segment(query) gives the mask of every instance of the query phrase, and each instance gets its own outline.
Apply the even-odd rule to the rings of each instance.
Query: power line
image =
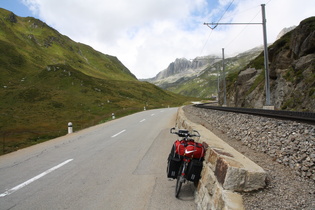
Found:
[[[225,48],[227,47],[239,37],[248,26],[249,25],[245,25],[243,29],[227,44]],[[202,54],[208,42],[209,41],[213,31],[212,29],[202,48],[200,52],[200,56]],[[225,16],[226,19],[225,13],[226,15],[226,13],[234,2],[234,0],[232,0],[228,6],[223,14],[217,22],[218,24],[221,21],[224,16]],[[247,12],[250,10],[256,9],[259,7],[257,6],[249,8],[248,8],[237,13],[239,14]],[[253,23],[251,23],[257,16],[260,12],[259,10],[249,23],[251,24],[255,24]],[[273,0],[269,0],[266,4],[266,5],[270,3]],[[217,27],[217,25],[209,28],[213,29]],[[232,15],[228,16],[226,17],[232,17]]]
[[[208,42],[211,36],[213,31],[211,31],[202,49],[200,53],[200,56],[204,50],[204,49]],[[222,16],[220,18],[218,22],[222,21],[221,20],[224,16],[232,4],[233,4],[234,0],[232,0],[229,5],[226,9]]]
[[[265,75],[265,82],[266,100],[266,106],[271,106],[270,99],[270,92],[269,75],[268,56],[267,42],[266,25],[265,8],[265,4],[261,4],[262,14],[262,23],[204,23],[204,25],[206,25],[213,30],[217,25],[246,25],[261,24],[263,27],[263,32],[264,50],[264,57]],[[210,27],[210,25],[215,25],[215,27]],[[270,2],[269,0],[268,4]]]
[[[211,31],[202,49],[200,53],[201,56],[202,54],[202,53],[204,50],[211,36],[213,31]]]
[[[243,29],[223,48],[226,48],[230,46],[245,30],[248,26],[248,25],[252,24],[256,24],[257,23],[252,23],[252,22],[258,15],[261,11],[260,9],[256,14],[249,22],[249,23],[245,25]],[[237,14],[248,12],[250,10],[256,9],[259,7],[257,6],[250,8],[240,12]],[[272,1],[273,0],[269,0],[266,4],[266,5]],[[220,21],[222,19],[221,17]]]
[[[228,43],[225,48],[226,48],[239,37],[248,26],[249,25],[245,25],[243,29]],[[260,12],[261,11],[257,12],[257,13],[252,19],[249,23],[251,23],[257,16]]]
[[[223,18],[225,14],[228,10],[234,1],[235,0],[232,0],[227,8],[221,17],[217,22],[220,22],[222,18]]]
[[[235,0],[232,0],[229,5],[226,9],[222,16],[221,17],[217,22],[218,24],[224,16],[225,14],[228,10],[234,1]],[[217,25],[216,25],[213,27],[212,27],[208,25],[207,26],[212,29],[213,29],[217,27]]]

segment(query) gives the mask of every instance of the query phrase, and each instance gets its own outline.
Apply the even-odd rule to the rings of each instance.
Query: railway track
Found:
[[[305,112],[285,111],[277,110],[257,109],[249,108],[229,107],[225,107],[215,106],[211,104],[203,103],[205,104],[197,104],[193,106],[200,108],[217,110],[224,111],[239,113],[249,114],[254,115],[258,115],[262,116],[269,117],[277,118],[290,120],[301,121],[311,123],[315,123],[315,113],[311,112]]]

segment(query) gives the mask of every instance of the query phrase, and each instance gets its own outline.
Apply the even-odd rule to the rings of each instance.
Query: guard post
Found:
[[[72,122],[69,122],[68,125],[68,134],[73,133],[73,127]]]

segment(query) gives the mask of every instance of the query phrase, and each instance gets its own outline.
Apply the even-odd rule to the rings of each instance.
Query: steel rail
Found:
[[[257,109],[250,108],[230,107],[223,107],[215,106],[207,104],[197,104],[193,106],[200,108],[217,110],[224,111],[240,113],[247,114],[257,115],[276,118],[283,118],[291,120],[301,121],[305,121],[315,123],[315,113],[311,112],[303,112],[289,111],[277,110]]]

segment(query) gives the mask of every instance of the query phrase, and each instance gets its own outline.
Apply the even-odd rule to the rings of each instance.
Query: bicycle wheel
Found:
[[[178,198],[182,185],[184,177],[182,176],[182,172],[184,165],[184,163],[181,164],[183,165],[181,165],[178,173],[176,185],[175,190],[175,197]]]
[[[181,176],[178,176],[177,179],[175,191],[175,197],[178,198],[182,185]]]

